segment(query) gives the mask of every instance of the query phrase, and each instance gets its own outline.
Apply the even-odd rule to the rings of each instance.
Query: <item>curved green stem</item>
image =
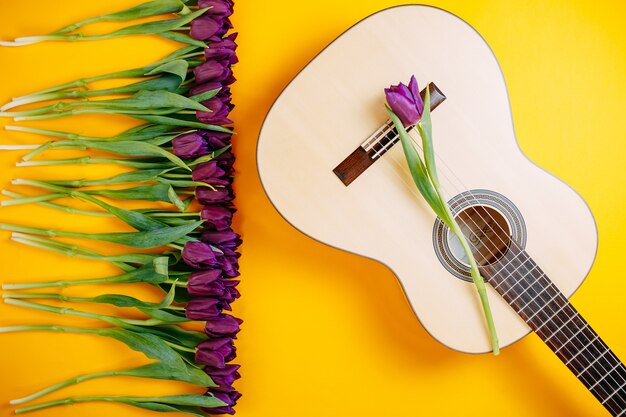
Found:
[[[23,403],[32,401],[46,395],[72,385],[75,385],[89,380],[106,377],[115,376],[123,376],[125,371],[106,371],[90,374],[80,375],[52,385],[30,395],[20,398],[12,400],[9,403],[13,405],[23,404]]]
[[[500,350],[499,347],[499,342],[491,309],[487,294],[484,280],[479,271],[477,263],[472,250],[466,237],[463,233],[459,225],[451,211],[448,204],[441,198],[443,207],[447,216],[445,223],[457,237],[467,257],[473,282],[477,290],[486,321],[492,349],[494,355],[498,355]],[[437,194],[441,197],[442,195],[438,182],[434,184]]]
[[[63,308],[35,303],[9,298],[5,298],[4,302],[8,304],[50,312],[63,315],[72,315],[87,318],[100,320],[117,326],[124,327],[128,325],[135,326],[152,326],[162,324],[164,323],[162,321],[155,319],[140,320],[128,319],[105,315],[102,315],[69,308]]]

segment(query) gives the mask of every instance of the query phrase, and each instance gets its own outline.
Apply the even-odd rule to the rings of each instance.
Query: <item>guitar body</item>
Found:
[[[301,71],[276,100],[262,127],[258,147],[258,166],[263,185],[274,206],[289,223],[310,237],[337,248],[380,261],[395,273],[413,310],[428,332],[447,347],[472,354],[491,350],[475,286],[454,271],[454,262],[446,262],[447,235],[438,236],[436,217],[414,186],[400,145],[394,146],[347,187],[332,170],[386,121],[383,88],[407,80],[414,73],[422,87],[432,80],[448,98],[432,113],[434,146],[445,197],[461,203],[486,202],[503,215],[515,241],[527,251],[567,298],[572,295],[585,278],[596,256],[597,233],[593,217],[581,197],[564,183],[532,163],[523,155],[516,141],[505,82],[497,60],[487,44],[471,26],[448,12],[427,6],[411,5],[386,9],[358,23],[331,44]],[[489,297],[501,346],[507,346],[527,334],[531,329],[489,285]],[[541,112],[541,84],[528,85],[528,94],[533,94]]]

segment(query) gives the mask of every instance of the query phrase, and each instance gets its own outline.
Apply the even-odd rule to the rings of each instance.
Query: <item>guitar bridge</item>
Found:
[[[343,160],[333,171],[346,187],[349,185],[377,160],[396,144],[399,140],[399,136],[391,120],[388,120],[379,128],[365,141],[354,151]],[[432,81],[428,86],[430,94],[430,107],[432,111],[447,98]],[[419,93],[423,100],[425,98],[426,88]]]

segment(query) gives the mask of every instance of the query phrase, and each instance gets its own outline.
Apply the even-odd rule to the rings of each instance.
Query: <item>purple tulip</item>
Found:
[[[223,231],[229,229],[232,223],[232,218],[234,209],[218,205],[211,205],[207,206],[204,206],[201,212],[201,218],[205,220],[204,224],[206,228],[210,230]]]
[[[201,94],[209,91],[219,89],[218,95],[230,97],[231,93],[230,91],[230,87],[222,82],[211,81],[206,83],[200,84],[194,87],[190,91],[190,95],[192,96]]]
[[[222,270],[218,269],[210,269],[212,270],[199,271],[192,273],[188,281],[187,288],[190,294],[194,296],[203,297],[209,296],[220,299],[227,303],[231,303],[240,295],[236,288],[239,283],[238,280],[227,279],[222,277]]]
[[[232,201],[234,197],[232,190],[230,186],[224,187],[213,189],[206,187],[197,187],[195,194],[199,202],[204,205],[210,205],[215,204],[226,203]]]
[[[234,346],[232,338],[226,337],[227,338],[210,339],[202,342],[197,346],[195,356],[196,362],[207,366],[222,369],[226,368],[226,363],[232,360],[236,357],[236,349]],[[229,375],[226,373],[218,376],[224,376]],[[216,373],[212,373],[211,377]]]
[[[210,366],[206,366],[203,370],[210,376],[228,376],[232,375],[235,380],[241,377],[238,371],[240,369],[240,365],[234,364],[227,364],[222,368],[214,367]]]
[[[211,415],[218,414],[227,414],[231,415],[235,413],[233,407],[241,396],[240,392],[232,391],[227,393],[219,392],[213,393],[214,396],[222,401],[228,405],[226,406],[217,407],[209,408],[201,408],[206,412]]]
[[[204,83],[210,81],[217,82],[221,82],[228,79],[232,76],[232,72],[230,68],[230,62],[226,60],[217,61],[215,60],[209,60],[204,63],[194,68],[194,74],[198,83]]]
[[[220,37],[224,35],[227,31],[233,27],[231,22],[227,17],[216,15],[208,16],[204,15],[192,20],[191,25],[190,36],[198,40],[204,41],[209,39],[214,36]]]
[[[218,266],[218,261],[216,258],[216,253],[212,250],[211,246],[201,242],[192,241],[186,243],[182,252],[182,258],[187,264],[197,269],[203,269],[209,267]]]
[[[212,391],[223,392],[230,392],[234,391],[234,387],[232,385],[236,380],[240,378],[240,373],[236,372],[227,373],[224,375],[211,374],[205,369],[210,376],[214,383],[217,384],[217,387],[212,387]]]
[[[207,144],[200,133],[196,132],[192,133],[184,134],[177,137],[172,140],[173,149],[173,153],[180,158],[193,158],[208,154]]]
[[[198,0],[198,8],[211,8],[205,13],[212,15],[230,16],[233,12],[233,6],[234,4],[232,0]]]
[[[239,246],[242,242],[239,235],[231,230],[227,230],[225,231],[208,231],[203,233],[201,239],[203,241],[217,246],[221,248],[225,248],[234,249]]]
[[[230,277],[235,277],[239,275],[238,271],[239,267],[238,260],[239,254],[234,254],[232,255],[218,255],[217,258],[218,264],[222,271],[225,276]],[[225,252],[230,248],[225,247],[221,247],[219,248]]]
[[[385,90],[386,99],[388,104],[391,109],[399,118],[405,126],[413,125],[419,121],[423,112],[423,101],[419,93],[418,85],[414,75],[412,76],[409,83],[408,87],[400,82],[397,86],[391,86]]]
[[[207,320],[205,326],[205,332],[211,337],[229,337],[234,338],[240,330],[240,326],[243,322],[242,320],[233,316],[225,314],[220,314],[219,316],[213,317]]]
[[[192,179],[197,182],[202,182],[216,186],[225,186],[230,184],[230,180],[231,168],[227,166],[222,166],[225,165],[218,160],[213,160],[211,161],[202,163],[197,165],[192,172]]]
[[[210,151],[215,151],[223,148],[228,145],[231,138],[231,134],[222,132],[206,132],[205,140]]]
[[[196,112],[196,116],[201,122],[209,124],[222,125],[233,124],[232,120],[227,117],[234,106],[230,102],[230,98],[219,95],[209,100],[201,103],[212,112],[198,111]]]
[[[230,304],[217,298],[192,298],[187,304],[185,311],[186,317],[192,320],[197,320],[202,321],[220,315],[223,310],[231,310]]]
[[[238,59],[235,51],[238,45],[234,41],[238,33],[234,33],[222,39],[218,38],[211,38],[208,46],[205,50],[205,58],[208,60],[225,60],[232,64],[238,63]]]

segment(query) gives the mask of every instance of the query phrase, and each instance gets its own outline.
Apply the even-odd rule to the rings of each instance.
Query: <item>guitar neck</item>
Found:
[[[553,283],[524,250],[513,244],[502,258],[495,263],[481,267],[481,273],[489,283],[525,321],[531,328],[606,408],[614,416],[626,416],[626,368]]]

